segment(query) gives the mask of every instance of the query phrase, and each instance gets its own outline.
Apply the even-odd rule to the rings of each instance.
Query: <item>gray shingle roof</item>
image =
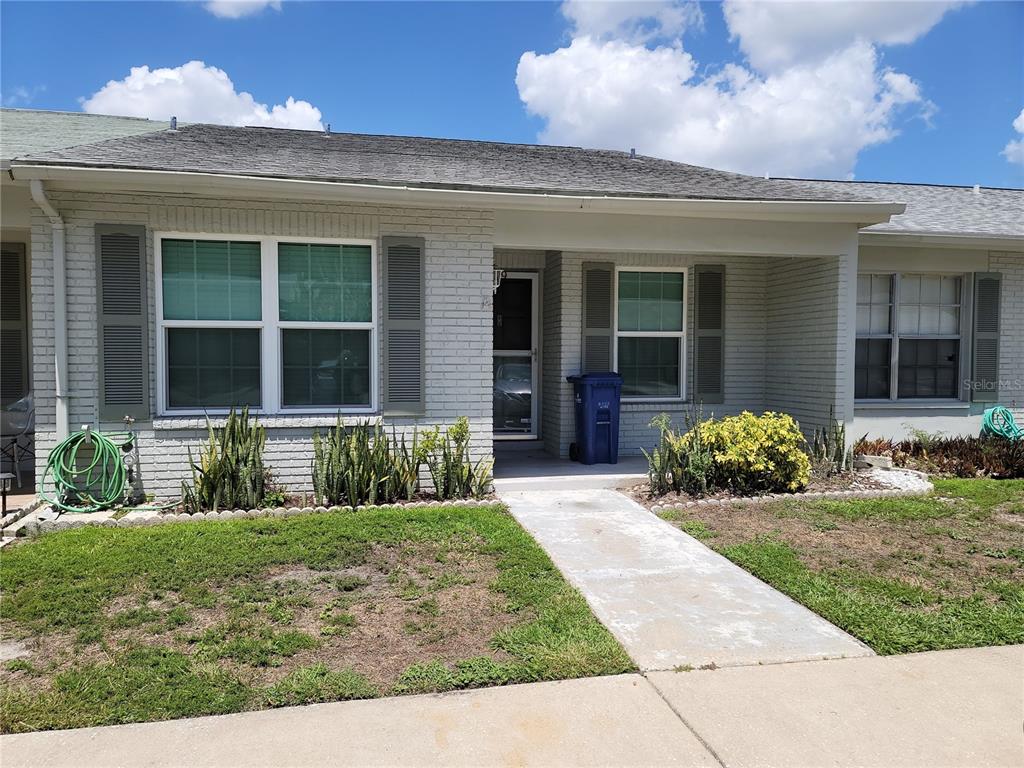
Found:
[[[83,113],[12,109],[0,109],[0,161],[42,152],[119,137],[156,131],[168,128],[168,123],[137,118],[87,114]]]
[[[18,159],[26,163],[207,173],[450,189],[664,198],[788,201],[858,201],[857,194],[841,189],[816,188],[784,180],[770,180],[726,172],[616,151],[475,141],[352,134],[192,124],[175,131],[163,131],[28,155]]]
[[[817,181],[799,182],[816,189],[889,201],[893,200],[907,203],[905,214],[893,216],[890,222],[866,227],[865,232],[936,234],[956,236],[995,237],[1024,237],[1024,189],[979,188],[977,192],[971,187],[873,182]]]

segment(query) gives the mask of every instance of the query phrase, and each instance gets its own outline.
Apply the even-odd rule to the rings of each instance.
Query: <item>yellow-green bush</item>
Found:
[[[805,449],[806,442],[796,421],[789,415],[766,411],[761,417],[745,411],[739,415],[704,421],[698,430],[692,429],[681,437],[681,447],[685,450],[698,440],[712,454],[707,487],[713,489],[727,489],[740,494],[750,494],[764,492],[794,492],[806,487],[810,477],[810,462]]]

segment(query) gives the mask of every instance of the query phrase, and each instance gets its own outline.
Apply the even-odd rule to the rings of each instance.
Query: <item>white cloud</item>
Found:
[[[767,68],[733,62],[709,74],[676,39],[655,44],[638,38],[633,29],[649,30],[654,22],[619,16],[581,22],[576,4],[566,3],[562,11],[574,21],[577,32],[569,45],[546,55],[527,51],[520,59],[516,80],[520,97],[529,112],[545,120],[542,141],[626,149],[634,146],[642,153],[702,165],[756,174],[843,177],[852,174],[858,154],[865,148],[891,140],[898,133],[900,121],[910,114],[929,119],[936,107],[924,97],[920,84],[905,73],[882,67],[874,42],[904,42],[927,30],[941,15],[934,4],[906,3],[923,7],[915,21],[909,12],[894,16],[881,3],[835,4],[847,27],[841,36],[830,5],[799,3],[803,19],[784,35],[789,4],[768,3],[727,9],[726,20],[742,19],[732,34],[760,61],[771,62]],[[817,26],[835,48],[828,53],[811,52],[801,47],[804,27],[814,28],[813,18],[825,19]],[[853,6],[878,6],[880,15],[889,19],[889,27],[864,21],[871,15]],[[751,22],[749,15],[767,5],[763,28]],[[750,44],[751,38],[770,37],[771,49]]]
[[[930,30],[948,10],[965,4],[961,2],[935,2],[924,0],[917,2],[873,2],[862,0],[833,0],[829,2],[766,2],[762,0],[726,0],[723,9],[730,33],[754,67],[762,71],[776,71],[793,64],[820,61],[858,41],[887,45],[911,43]]]
[[[4,106],[13,108],[30,106],[38,96],[46,91],[46,85],[37,85],[33,86],[15,86],[5,92],[0,100]]]
[[[209,0],[203,4],[206,10],[217,17],[231,19],[236,19],[257,14],[269,7],[277,11],[281,11],[281,0]]]
[[[128,76],[121,80],[112,80],[82,103],[83,111],[94,113],[133,116],[164,120],[176,115],[182,122],[202,122],[229,125],[251,125],[303,129],[322,129],[321,111],[308,102],[288,97],[284,103],[271,106],[257,102],[249,92],[235,90],[234,84],[224,71],[201,61],[191,61],[178,67],[151,69],[147,66],[132,67]]]
[[[561,7],[562,14],[572,23],[575,36],[622,39],[638,42],[661,38],[676,38],[689,28],[703,26],[703,15],[699,4],[691,0],[565,0]]]
[[[517,79],[520,94],[529,111],[548,120],[542,139],[547,142],[618,148],[637,147],[642,153],[701,165],[756,174],[844,176],[851,172],[860,149],[889,140],[895,133],[893,119],[900,107],[922,102],[918,86],[905,75],[889,71],[877,72],[875,51],[867,44],[856,44],[814,67],[794,67],[781,74],[764,77],[736,64],[727,65],[719,75],[694,80],[694,59],[679,47],[648,48],[613,41],[600,43],[588,38],[576,38],[570,46],[548,55],[525,54],[520,61]]]
[[[1023,108],[1012,124],[1013,128],[1017,133],[1022,134],[1022,138],[1009,141],[1001,153],[1009,163],[1024,165],[1024,110]]]

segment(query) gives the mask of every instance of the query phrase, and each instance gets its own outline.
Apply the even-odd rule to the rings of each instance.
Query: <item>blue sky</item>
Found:
[[[752,173],[1024,187],[1024,149],[1013,123],[1024,107],[1024,3],[984,2],[967,5],[852,3],[841,9],[806,3],[794,14],[781,4],[751,7],[655,0],[643,3],[528,2],[378,3],[256,2],[248,15],[227,19],[205,2],[1,2],[0,92],[5,106],[81,110],[116,112],[166,119],[172,111],[184,119],[313,127],[329,122],[334,130],[607,146]],[[131,67],[150,68],[130,76]]]

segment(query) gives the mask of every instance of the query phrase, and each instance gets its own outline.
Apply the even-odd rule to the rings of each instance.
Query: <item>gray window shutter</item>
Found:
[[[150,380],[148,347],[149,325],[147,306],[147,280],[145,230],[140,226],[97,224],[96,230],[98,334],[99,342],[99,420],[104,421],[121,421],[127,414],[140,421],[147,421],[151,418],[149,384]]]
[[[24,397],[29,389],[28,332],[28,310],[25,293],[26,281],[25,245],[19,243],[3,243],[0,255],[0,405],[6,406]]]
[[[997,273],[974,273],[974,311],[972,377],[972,398],[973,402],[992,403],[998,402],[1000,309],[1001,275]]]
[[[724,403],[725,267],[720,265],[699,265],[694,267],[695,322],[694,345],[695,390],[693,399],[698,402],[711,403]]]
[[[612,292],[614,265],[610,263],[583,263],[583,328],[582,373],[599,372],[607,372],[612,370],[613,312],[613,299]]]
[[[383,311],[384,375],[384,411],[421,416],[425,411],[425,243],[424,238],[388,236],[382,238],[384,289],[385,305]]]

